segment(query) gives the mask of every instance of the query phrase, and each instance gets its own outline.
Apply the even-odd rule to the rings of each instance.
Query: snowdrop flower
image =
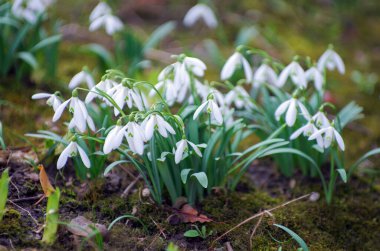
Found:
[[[74,76],[71,80],[69,84],[69,88],[72,89],[76,88],[78,86],[82,83],[86,83],[89,89],[93,88],[95,84],[95,82],[92,76],[85,67],[83,70],[75,75]]]
[[[130,121],[122,128],[118,134],[119,135],[125,134],[124,135],[127,140],[129,147],[131,151],[140,155],[142,155],[144,151],[144,142],[146,141],[143,129],[140,125],[133,121]]]
[[[72,97],[64,102],[60,105],[58,107],[56,110],[52,120],[55,122],[60,118],[64,110],[67,106],[69,103],[69,111],[73,114],[73,118],[70,122],[69,124],[69,128],[77,127],[79,131],[83,133],[86,129],[86,125],[88,124],[89,128],[93,131],[95,131],[95,127],[92,119],[89,115],[87,111],[86,107],[83,101],[79,100],[77,91],[75,90],[74,89]]]
[[[84,165],[88,168],[90,168],[91,164],[89,159],[85,152],[75,141],[71,141],[68,145],[62,152],[58,159],[57,164],[57,169],[61,169],[66,163],[69,157],[71,158],[77,156],[77,155],[79,151],[79,155]]]
[[[207,113],[209,113],[212,119],[213,119],[218,123],[216,124],[221,125],[223,122],[223,118],[220,109],[214,100],[214,98],[213,94],[209,94],[207,101],[200,105],[196,110],[193,116],[194,121],[197,118],[202,110],[207,106]]]
[[[164,68],[159,75],[158,78],[159,83],[155,86],[161,88],[165,85],[166,95],[169,99],[169,103],[173,104],[175,101],[181,103],[184,101],[187,95],[190,91],[191,85],[191,73],[196,77],[200,77],[204,76],[204,73],[207,68],[203,61],[193,57],[188,57],[183,54],[177,56],[178,62],[172,64]],[[194,81],[198,81],[195,78]]]
[[[277,83],[277,75],[273,69],[271,67],[264,63],[258,68],[254,74],[253,79],[253,87],[256,88],[265,83],[267,83],[271,85],[276,85]]]
[[[38,93],[33,95],[32,98],[33,99],[42,99],[47,98],[47,100],[46,104],[49,106],[53,107],[53,110],[56,111],[59,106],[60,106],[62,102],[58,96],[58,92],[57,92],[53,94],[45,93]]]
[[[236,86],[236,87],[227,93],[225,97],[225,103],[229,106],[233,104],[234,104],[236,108],[240,109],[242,108],[249,109],[253,107],[252,103],[250,99],[250,95],[248,93],[244,88],[240,86]]]
[[[126,103],[129,109],[130,107],[130,109],[135,105],[140,111],[144,110],[143,105],[143,101],[142,97],[138,94],[136,90],[131,88],[128,84],[123,82],[119,84],[108,90],[107,94],[113,99],[120,109],[124,109],[123,108]],[[115,116],[119,115],[119,111],[115,106],[114,111]]]
[[[89,19],[90,19],[91,24],[90,22],[89,30],[92,31],[98,30],[99,28],[104,27],[108,35],[113,35],[114,33],[123,29],[123,24],[121,20],[116,16],[112,15],[112,12],[110,7],[104,2],[100,2],[94,9],[90,15]]]
[[[218,24],[218,22],[214,13],[212,9],[208,6],[200,3],[192,7],[186,14],[183,21],[184,25],[189,27],[194,25],[198,20],[202,20],[209,28],[216,28]]]
[[[314,122],[310,117],[310,119],[307,124],[298,129],[290,136],[290,140],[293,140],[300,136],[302,134],[307,137],[309,137],[313,134],[319,130],[314,126]],[[323,139],[321,135],[317,135],[316,137],[317,143],[322,149],[324,144],[323,142]]]
[[[333,71],[336,67],[340,74],[344,74],[345,72],[345,66],[342,59],[333,49],[330,48],[326,50],[319,59],[317,65],[318,68],[320,72],[324,72],[325,68],[326,68],[331,71]]]
[[[93,20],[90,25],[89,30],[92,31],[98,30],[100,27],[104,27],[108,35],[112,35],[117,32],[123,29],[123,24],[121,20],[117,17],[113,15],[109,14],[107,14],[99,17]]]
[[[309,81],[313,81],[314,83],[315,88],[318,90],[322,90],[323,86],[323,77],[320,71],[315,67],[312,67],[305,72],[306,80]]]
[[[85,99],[85,103],[90,103],[95,97],[101,98],[109,104],[108,100],[99,94],[97,90],[99,90],[107,93],[110,89],[117,85],[117,83],[112,80],[108,79],[107,79],[100,81],[96,86],[92,87],[90,91],[87,95]]]
[[[106,154],[110,153],[113,150],[118,148],[121,144],[123,139],[123,135],[119,133],[122,131],[121,121],[119,120],[117,124],[108,134],[105,140],[105,142],[103,148],[103,152]]]
[[[285,117],[286,123],[289,127],[293,126],[297,118],[297,106],[300,108],[301,112],[304,117],[310,117],[310,116],[306,108],[299,100],[295,98],[291,98],[280,105],[275,112],[275,116],[276,120],[279,120],[281,115],[286,112],[286,116]]]
[[[240,52],[235,52],[226,62],[222,69],[221,74],[221,78],[222,80],[226,80],[230,78],[233,74],[236,69],[239,65],[242,65],[243,67],[244,72],[247,83],[252,81],[252,70],[250,64]]]
[[[99,2],[99,4],[94,8],[89,17],[90,21],[93,21],[98,18],[105,15],[111,14],[112,12],[111,8],[104,2],[102,1],[103,2]]]
[[[183,139],[176,143],[177,150],[176,148],[175,153],[175,163],[178,164],[183,158],[184,152],[188,151],[188,144],[192,147],[196,154],[200,157],[202,157],[202,153],[201,152],[199,149],[199,147],[206,147],[206,145],[204,144],[197,145],[185,139]]]
[[[160,91],[161,94],[166,101],[169,106],[173,106],[176,101],[177,97],[177,90],[175,86],[173,81],[169,79],[166,79],[159,82],[155,85],[156,90]],[[152,97],[156,95],[157,94],[155,90],[153,89],[152,89],[149,94],[150,97]]]
[[[176,134],[173,128],[169,123],[164,120],[164,118],[159,115],[155,114],[151,114],[144,120],[143,125],[142,127],[145,128],[145,138],[148,142],[153,136],[155,130],[157,130],[165,139],[168,135],[168,132],[172,134]]]
[[[12,14],[18,18],[23,19],[30,23],[35,23],[40,15],[54,2],[50,0],[15,0],[12,6]]]
[[[304,70],[302,68],[297,62],[294,61],[287,66],[286,66],[280,74],[277,82],[277,86],[280,87],[284,86],[288,78],[290,77],[294,83],[295,84],[299,87],[302,88],[306,88],[307,86],[306,78]]]
[[[340,149],[343,151],[345,150],[345,145],[343,139],[339,133],[333,126],[334,125],[330,125],[330,126],[323,128],[313,133],[309,138],[309,140],[311,140],[315,139],[323,134],[324,134],[323,141],[324,139],[324,147],[327,148],[330,146],[333,141],[336,141]]]
[[[316,126],[320,128],[322,127],[322,128],[330,126],[330,123],[328,119],[323,111],[318,111],[312,118],[315,122]]]

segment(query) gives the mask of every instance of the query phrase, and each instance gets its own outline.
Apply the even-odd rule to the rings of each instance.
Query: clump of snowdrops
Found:
[[[118,70],[108,70],[99,83],[91,88],[74,87],[83,83],[74,79],[69,86],[73,88],[72,97],[64,101],[59,94],[38,93],[33,96],[34,99],[47,98],[47,102],[54,110],[53,122],[59,121],[66,109],[71,114],[67,125],[68,131],[64,137],[45,131],[28,135],[52,140],[65,146],[57,160],[57,168],[61,170],[67,163],[69,158],[73,158],[75,168],[79,176],[83,178],[90,177],[94,178],[104,172],[106,174],[119,164],[132,164],[143,178],[156,202],[162,203],[164,192],[168,193],[172,202],[181,196],[186,196],[191,204],[200,200],[215,187],[231,187],[238,182],[241,176],[230,175],[233,166],[240,170],[238,158],[242,160],[253,159],[266,155],[270,151],[288,143],[284,140],[275,138],[263,141],[253,147],[252,151],[244,156],[238,152],[239,143],[250,134],[242,120],[234,117],[233,104],[219,91],[202,79],[207,66],[199,59],[182,55],[174,56],[175,62],[162,70],[155,85],[129,78]],[[109,157],[112,151],[117,153],[117,159]],[[106,159],[113,162],[105,168]]]
[[[0,1],[0,71],[0,77],[4,78],[10,75],[15,76],[19,81],[29,77],[34,70],[39,69],[44,69],[44,77],[51,81],[55,76],[57,64],[58,50],[58,43],[61,37],[58,33],[58,22],[54,22],[50,28],[46,24],[48,7],[53,4],[53,0],[16,0],[14,1]],[[53,36],[48,34],[53,32]]]

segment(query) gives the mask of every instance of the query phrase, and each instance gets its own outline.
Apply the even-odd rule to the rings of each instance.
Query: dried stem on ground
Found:
[[[211,243],[211,248],[214,247],[215,243],[223,237],[234,230],[245,224],[258,217],[264,216],[265,214],[269,214],[273,211],[286,206],[297,201],[307,198],[308,198],[314,193],[310,193],[294,199],[286,202],[282,204],[272,208],[258,213],[246,219],[235,226],[217,238]]]

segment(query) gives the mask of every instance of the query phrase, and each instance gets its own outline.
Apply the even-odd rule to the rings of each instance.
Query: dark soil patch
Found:
[[[197,205],[197,209],[214,220],[206,225],[208,230],[212,230],[214,234],[204,240],[200,238],[185,238],[182,233],[192,228],[192,224],[169,225],[167,218],[174,213],[169,205],[157,206],[148,198],[141,195],[143,184],[138,182],[126,200],[119,196],[132,179],[129,175],[122,171],[114,173],[111,177],[89,183],[81,184],[69,175],[63,180],[53,168],[47,168],[52,181],[61,188],[62,193],[59,213],[61,221],[68,222],[79,215],[83,216],[95,223],[99,223],[108,226],[115,218],[130,213],[142,221],[146,229],[136,220],[122,220],[113,227],[104,241],[104,250],[165,250],[169,243],[173,242],[183,250],[207,250],[216,238],[243,220],[265,209],[269,209],[298,196],[314,191],[320,192],[321,188],[317,179],[306,179],[299,175],[286,179],[278,174],[269,160],[253,164],[249,172],[239,186],[236,192],[228,192],[217,189],[212,196],[208,196],[201,204]],[[244,225],[214,243],[217,250],[225,250],[226,242],[236,250],[277,250],[281,245],[284,250],[295,250],[299,246],[289,235],[272,225],[275,222],[291,229],[300,235],[306,242],[311,250],[376,250],[380,243],[378,236],[380,229],[380,193],[364,181],[355,177],[348,185],[339,184],[333,205],[327,207],[322,194],[318,201],[303,200],[274,211],[272,217],[265,217],[252,239],[252,247],[250,247],[250,236],[257,220]],[[17,249],[28,248],[47,249],[41,243],[42,233],[40,229],[44,223],[46,199],[37,205],[33,205],[38,199],[32,198],[42,194],[38,178],[37,171],[25,164],[15,163],[1,164],[0,173],[9,165],[11,180],[9,198],[14,203],[8,202],[7,207],[8,211],[0,225],[0,245]],[[94,245],[80,237],[74,236],[62,224],[58,231],[57,241],[51,249],[60,250],[74,250],[82,247],[83,250],[95,249]],[[199,227],[203,224],[195,224]],[[283,243],[278,243],[275,239]]]

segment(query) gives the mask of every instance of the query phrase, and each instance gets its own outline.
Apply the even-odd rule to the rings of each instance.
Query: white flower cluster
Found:
[[[20,19],[23,19],[30,23],[36,23],[40,15],[44,13],[49,6],[55,1],[52,0],[15,0],[12,6],[12,12],[14,16]]]

